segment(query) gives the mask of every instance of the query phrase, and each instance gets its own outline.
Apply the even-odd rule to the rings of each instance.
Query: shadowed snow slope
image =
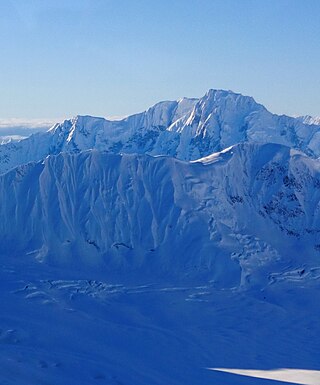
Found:
[[[307,380],[306,369],[319,372],[319,352],[320,312],[318,301],[319,282],[307,280],[301,281],[280,280],[268,285],[262,290],[218,290],[210,283],[179,285],[173,279],[169,284],[145,283],[149,278],[146,274],[140,274],[140,284],[127,284],[127,277],[120,281],[111,276],[107,279],[104,271],[94,271],[78,266],[73,268],[57,269],[44,264],[33,264],[30,257],[4,258],[0,257],[0,296],[1,306],[0,329],[0,383],[4,385],[38,384],[59,385],[92,385],[97,384],[120,385],[289,385],[281,381],[289,378],[280,374],[275,381],[232,374],[236,373],[258,377],[261,372],[267,373],[276,368],[292,368],[290,381],[311,385],[318,384]],[[207,370],[212,367],[224,368],[227,373]],[[227,368],[243,368],[234,371]],[[242,369],[252,369],[248,373]]]
[[[117,121],[113,121],[87,116],[79,116],[55,125],[47,133],[38,133],[18,143],[10,143],[6,145],[0,146],[0,172],[4,172],[20,164],[40,160],[50,154],[56,154],[62,151],[67,152],[77,152],[90,149],[104,150],[115,153],[147,153],[151,155],[169,155],[184,160],[194,160],[208,155],[240,142],[276,143],[299,149],[312,156],[320,157],[320,126],[314,121],[275,115],[266,110],[263,106],[255,102],[253,98],[234,93],[230,91],[210,90],[201,99],[190,99],[186,98],[176,101],[160,102],[146,111]]]
[[[193,163],[185,162],[169,157],[152,157],[145,155],[114,155],[94,150],[76,154],[62,154],[47,157],[44,161],[20,166],[0,177],[1,209],[0,237],[2,254],[30,253],[39,259],[61,264],[102,264],[122,272],[143,270],[152,273],[190,277],[209,278],[221,287],[255,284],[263,285],[267,280],[280,278],[269,274],[290,265],[297,267],[307,264],[309,268],[289,272],[297,279],[314,276],[317,272],[310,270],[320,255],[320,221],[319,210],[320,188],[320,171],[319,162],[282,145],[270,144],[261,145],[244,143]]]

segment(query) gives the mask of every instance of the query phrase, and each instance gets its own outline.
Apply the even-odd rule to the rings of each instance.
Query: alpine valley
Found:
[[[209,90],[202,98],[160,102],[146,111],[117,121],[81,115],[57,124],[46,132],[39,132],[19,141],[11,141],[0,145],[0,304],[0,383],[4,385],[86,385],[99,384],[122,385],[190,385],[293,384],[320,385],[320,309],[317,304],[320,285],[320,118],[274,115],[251,97],[222,90]]]

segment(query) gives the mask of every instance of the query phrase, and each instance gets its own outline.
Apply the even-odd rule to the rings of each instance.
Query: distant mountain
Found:
[[[0,135],[0,145],[9,143],[10,142],[15,141],[19,141],[27,138],[27,136],[15,135]]]
[[[209,90],[201,99],[190,99],[186,98],[176,101],[161,102],[142,113],[130,116],[124,119],[111,121],[105,119],[86,116],[79,116],[55,125],[47,133],[37,133],[28,138],[17,143],[10,143],[0,146],[0,172],[4,172],[20,164],[40,160],[51,154],[57,154],[61,152],[75,153],[90,149],[96,149],[116,153],[128,153],[149,154],[154,156],[163,155],[171,156],[183,160],[194,160],[205,156],[241,142],[260,143],[277,143],[300,150],[312,157],[320,157],[320,126],[318,121],[313,122],[283,115],[279,116],[271,113],[252,98],[228,91],[216,90]]]
[[[19,255],[28,254],[55,264],[73,264],[90,263],[114,271],[159,275],[210,279],[219,287],[227,287],[265,284],[274,272],[291,267],[305,266],[303,274],[312,276],[312,267],[320,256],[320,163],[284,145],[243,143],[194,162],[185,162],[169,157],[152,157],[145,155],[117,155],[95,150],[74,154],[63,153],[49,156],[43,161],[22,165],[0,177],[0,254]]]
[[[320,116],[314,117],[309,115],[305,115],[307,116],[302,116],[297,118],[303,122],[303,123],[311,125],[320,125]]]

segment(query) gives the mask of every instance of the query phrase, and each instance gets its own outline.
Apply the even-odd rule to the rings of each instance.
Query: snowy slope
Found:
[[[210,90],[201,99],[190,99],[186,98],[176,101],[160,102],[146,111],[117,121],[113,121],[87,116],[79,116],[54,126],[46,133],[38,133],[18,143],[11,143],[0,146],[0,172],[4,172],[20,164],[43,159],[47,155],[62,152],[77,152],[90,149],[104,150],[114,153],[146,153],[152,155],[169,155],[184,160],[194,160],[208,155],[240,142],[269,143],[277,143],[298,149],[314,157],[320,156],[320,126],[316,124],[310,124],[303,121],[299,118],[292,118],[284,115],[280,116],[272,114],[261,105],[255,102],[253,98],[234,93],[230,91]]]
[[[76,268],[55,269],[45,264],[34,264],[29,257],[17,258],[0,258],[0,296],[1,306],[0,329],[0,383],[4,385],[95,385],[286,385],[280,380],[286,377],[280,372],[278,382],[208,370],[212,368],[238,369],[242,373],[247,369],[263,371],[268,379],[269,369],[284,368],[299,369],[300,379],[307,368],[317,372],[313,382],[309,382],[305,375],[303,384],[319,385],[319,352],[320,312],[318,301],[319,282],[303,280],[298,281],[293,277],[270,284],[262,291],[242,291],[218,290],[210,283],[182,285],[172,280],[168,283],[154,283],[147,274],[141,274],[139,283],[128,283],[130,275],[120,280],[111,277],[107,278],[104,271]]]
[[[265,284],[271,272],[292,264],[297,268],[305,264],[311,268],[320,255],[320,166],[318,162],[285,146],[272,144],[261,145],[244,143],[192,163],[180,161],[169,157],[152,157],[145,155],[114,155],[93,150],[77,154],[64,153],[47,157],[44,161],[20,166],[0,177],[0,196],[3,203],[0,208],[0,253],[10,255],[32,254],[36,258],[59,264],[89,264],[106,266],[106,270],[118,270],[120,275],[129,270],[141,275],[141,269],[154,274],[214,280],[220,288],[250,284]]]

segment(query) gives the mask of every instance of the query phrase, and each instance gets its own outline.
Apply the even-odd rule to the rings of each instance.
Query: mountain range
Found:
[[[13,142],[0,147],[0,172],[4,172],[20,164],[40,160],[49,155],[53,155],[63,152],[77,153],[85,150],[92,149],[114,153],[127,153],[148,154],[153,156],[164,155],[187,161],[198,159],[241,142],[258,143],[276,143],[300,150],[312,157],[320,157],[320,133],[318,121],[309,117],[297,118],[273,114],[251,97],[243,96],[230,91],[216,90],[209,90],[201,99],[184,98],[176,101],[166,101],[158,103],[144,112],[114,121],[88,116],[78,116],[55,125],[47,133],[39,132],[18,143]]]
[[[79,116],[55,125],[48,131],[34,134],[26,139],[0,146],[0,194],[3,204],[0,209],[0,251],[4,254],[27,254],[54,263],[78,263],[82,261],[105,265],[107,270],[137,271],[142,268],[153,272],[189,277],[205,277],[214,281],[219,286],[244,286],[251,282],[264,282],[269,279],[273,269],[293,265],[298,268],[307,264],[303,274],[309,275],[320,254],[320,169],[317,157],[320,153],[320,126],[307,119],[273,115],[252,98],[228,91],[210,90],[200,99],[184,99],[159,103],[142,113],[114,121],[86,116]],[[262,268],[265,277],[259,276]]]

